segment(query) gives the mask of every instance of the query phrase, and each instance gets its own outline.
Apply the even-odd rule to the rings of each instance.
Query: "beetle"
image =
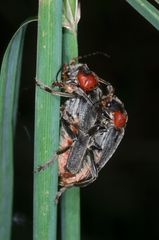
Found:
[[[99,105],[95,107],[98,111],[98,115],[94,124],[92,127],[83,130],[78,125],[78,132],[79,130],[78,136],[73,145],[71,144],[70,148],[64,153],[59,156],[59,166],[60,184],[62,187],[58,194],[58,198],[64,190],[69,187],[76,186],[86,186],[93,182],[97,177],[99,172],[109,160],[117,148],[122,139],[124,135],[127,118],[127,114],[124,107],[123,103],[115,96],[103,96],[102,100],[97,104]],[[69,128],[65,128],[65,131],[63,128],[63,135],[61,133],[62,145],[66,143],[69,137],[67,130]]]
[[[61,121],[60,144],[60,148],[57,152],[59,171],[59,177],[60,179],[59,184],[61,187],[56,197],[56,202],[57,202],[62,193],[68,188],[74,186],[86,186],[96,180],[99,172],[109,160],[117,148],[124,135],[126,123],[128,118],[123,103],[114,94],[114,88],[110,83],[100,79],[95,73],[90,70],[86,64],[75,64],[74,62],[64,66],[62,73],[62,82],[55,82],[51,87],[58,86],[64,90],[64,92],[59,92],[43,84],[39,81],[36,81],[37,85],[42,89],[52,94],[69,97],[61,107]],[[45,168],[54,161],[52,159],[42,166],[38,166],[38,171]],[[103,91],[100,87],[100,83],[102,83],[106,86]]]
[[[62,70],[60,70],[62,73],[62,79],[60,82],[58,81],[53,82],[49,88],[49,86],[44,84],[40,81],[36,79],[36,84],[42,89],[54,95],[56,95],[64,97],[69,97],[71,98],[75,96],[81,96],[87,100],[90,105],[92,105],[92,103],[88,97],[89,92],[93,91],[96,88],[101,84],[104,84],[108,89],[109,87],[109,92],[111,91],[112,95],[114,93],[114,89],[110,83],[97,76],[94,72],[90,70],[86,63],[78,63],[77,64],[75,60],[72,60],[68,65],[66,64],[63,65]],[[65,92],[58,91],[52,88],[57,87],[58,87],[64,91]]]

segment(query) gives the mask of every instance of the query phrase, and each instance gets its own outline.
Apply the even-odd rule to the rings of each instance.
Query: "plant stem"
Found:
[[[77,187],[73,187],[65,192],[62,197],[61,213],[62,239],[63,240],[72,240],[77,239],[75,240],[80,240],[80,189]],[[77,36],[75,32],[72,32],[64,28],[63,35],[63,61],[64,63],[68,63],[73,58],[78,56]],[[69,2],[73,13],[75,16],[75,12],[76,0],[71,0],[67,2]]]
[[[38,36],[37,59],[37,79],[50,86],[52,80],[55,80],[56,75],[61,66],[62,31],[61,27],[62,21],[62,0],[39,0],[39,9]],[[34,240],[56,240],[57,210],[57,206],[54,202],[57,191],[58,182],[57,161],[55,163],[44,171],[35,174],[34,177]],[[54,154],[58,148],[59,140],[59,112],[60,98],[57,96],[52,96],[48,93],[42,91],[41,89],[37,88],[36,93],[35,120],[35,162],[34,167],[36,168],[38,165],[43,164],[51,158],[55,158]]]

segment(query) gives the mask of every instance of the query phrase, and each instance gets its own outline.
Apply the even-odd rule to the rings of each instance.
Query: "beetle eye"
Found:
[[[112,107],[111,106],[111,102],[108,102],[107,105],[108,108]]]
[[[113,100],[107,103],[107,107],[108,107],[110,111],[114,112],[119,111],[123,112],[123,108],[121,104],[115,100],[113,98]]]
[[[88,67],[86,64],[83,64],[80,68],[79,66],[79,70],[84,74],[88,75],[92,73],[92,72]]]

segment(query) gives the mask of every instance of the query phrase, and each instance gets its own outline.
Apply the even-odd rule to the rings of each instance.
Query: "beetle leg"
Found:
[[[67,188],[65,187],[61,187],[63,188],[59,188],[61,189],[56,193],[55,202],[57,205],[60,197],[64,192]]]
[[[69,145],[71,144],[68,145],[63,148],[58,149],[56,153],[58,155],[65,153],[71,146],[73,144]]]
[[[112,85],[108,82],[103,79],[98,77],[98,81],[103,84],[106,85],[107,90],[109,95],[113,95],[114,93],[114,89]]]
[[[69,146],[65,146],[65,147],[58,150],[57,151],[55,155],[48,161],[43,164],[39,165],[36,169],[35,167],[34,173],[40,172],[44,170],[54,163],[56,161],[58,157],[58,155],[62,154],[68,150],[71,146],[72,145],[67,145]]]
[[[55,160],[56,162],[57,158],[57,154],[53,154],[55,155],[48,161],[43,164],[42,164],[35,168],[34,173],[36,173],[44,170],[54,163]]]
[[[52,88],[56,87],[63,88],[64,88],[64,86],[63,82],[56,81],[51,84]]]
[[[40,81],[36,79],[36,85],[38,86],[43,90],[52,94],[53,95],[55,95],[65,97],[74,97],[74,95],[69,93],[57,91],[52,89],[52,88],[47,85],[44,84]]]

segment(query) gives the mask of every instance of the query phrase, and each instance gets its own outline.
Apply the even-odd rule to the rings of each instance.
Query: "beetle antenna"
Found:
[[[63,66],[63,64],[58,71],[56,75],[56,82],[58,82],[58,78],[60,73],[62,72]]]
[[[110,55],[104,52],[98,51],[95,52],[86,54],[82,56],[79,56],[73,59],[76,61],[78,61],[78,60],[90,57],[98,55],[101,55],[105,57],[110,58]]]
[[[104,52],[98,51],[95,52],[86,54],[85,55],[76,57],[71,60],[71,62],[77,62],[78,60],[94,56],[99,55],[101,55],[105,57],[110,58],[110,55]],[[58,83],[58,77],[61,72],[63,68],[64,64],[63,64],[58,71],[56,75],[56,80]]]

